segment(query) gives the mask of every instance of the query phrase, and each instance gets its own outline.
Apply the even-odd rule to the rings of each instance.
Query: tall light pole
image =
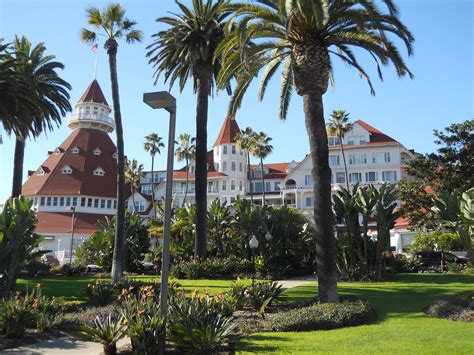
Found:
[[[70,210],[72,214],[71,227],[71,233],[70,248],[69,265],[73,264],[72,263],[73,244],[74,233],[75,223],[76,211],[74,206],[72,206],[68,208],[69,212]]]
[[[173,174],[174,152],[176,113],[176,99],[167,91],[158,92],[144,93],[143,97],[143,101],[153,109],[163,108],[169,112],[170,116],[169,126],[168,147],[166,182],[165,209],[164,228],[163,238],[162,259],[160,295],[160,312],[161,316],[166,317],[167,311],[168,287],[169,261],[170,230],[171,220],[171,210],[172,192]],[[160,347],[164,347],[164,343]]]

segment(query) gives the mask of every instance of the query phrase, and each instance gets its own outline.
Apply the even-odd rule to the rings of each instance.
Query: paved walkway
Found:
[[[87,355],[100,354],[103,352],[103,348],[101,344],[97,343],[80,340],[68,336],[68,337],[59,338],[33,344],[26,346],[0,351],[0,354],[14,354],[37,355],[43,354],[52,355],[61,355],[65,354],[70,355]],[[284,288],[291,288],[304,285],[316,281],[314,276],[308,276],[287,280],[281,280],[277,281]],[[122,346],[130,342],[128,338],[124,338],[117,343],[118,347]]]

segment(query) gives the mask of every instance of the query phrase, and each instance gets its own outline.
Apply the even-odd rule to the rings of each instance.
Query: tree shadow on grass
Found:
[[[265,353],[274,352],[280,349],[279,344],[291,341],[291,337],[285,336],[281,333],[277,336],[271,334],[273,333],[256,333],[248,336],[240,341],[238,347],[239,351],[256,352],[263,352]],[[272,344],[268,344],[271,340]]]

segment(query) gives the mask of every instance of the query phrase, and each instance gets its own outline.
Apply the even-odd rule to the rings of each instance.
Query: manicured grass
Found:
[[[426,317],[422,310],[435,300],[453,294],[474,289],[474,276],[464,275],[424,274],[407,274],[397,276],[393,282],[373,283],[339,283],[340,295],[353,296],[368,300],[378,312],[379,319],[376,324],[328,331],[273,333],[259,333],[242,340],[238,345],[238,351],[245,353],[263,352],[296,353],[352,354],[356,353],[373,354],[395,353],[400,354],[472,354],[474,347],[474,323],[462,323]],[[315,296],[316,284],[306,285],[285,291],[291,301]]]
[[[56,297],[65,301],[86,301],[85,289],[87,284],[95,281],[97,278],[89,276],[85,277],[80,276],[74,277],[53,276],[39,277],[19,279],[17,282],[18,289],[33,288],[38,282],[41,286],[41,291],[44,296]],[[182,287],[187,290],[197,290],[202,293],[207,289],[210,294],[213,294],[224,291],[229,287],[233,280],[177,280]],[[154,276],[135,276],[133,279],[158,282],[160,281],[160,277]],[[240,281],[250,284],[252,280],[242,280]],[[104,278],[103,280],[109,280]]]

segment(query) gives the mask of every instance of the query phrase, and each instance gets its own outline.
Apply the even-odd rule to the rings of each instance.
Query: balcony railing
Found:
[[[77,113],[77,112],[71,114],[67,122],[86,120],[104,123],[111,125],[113,127],[115,127],[115,123],[113,119],[109,117],[108,116],[107,114],[95,113]]]

